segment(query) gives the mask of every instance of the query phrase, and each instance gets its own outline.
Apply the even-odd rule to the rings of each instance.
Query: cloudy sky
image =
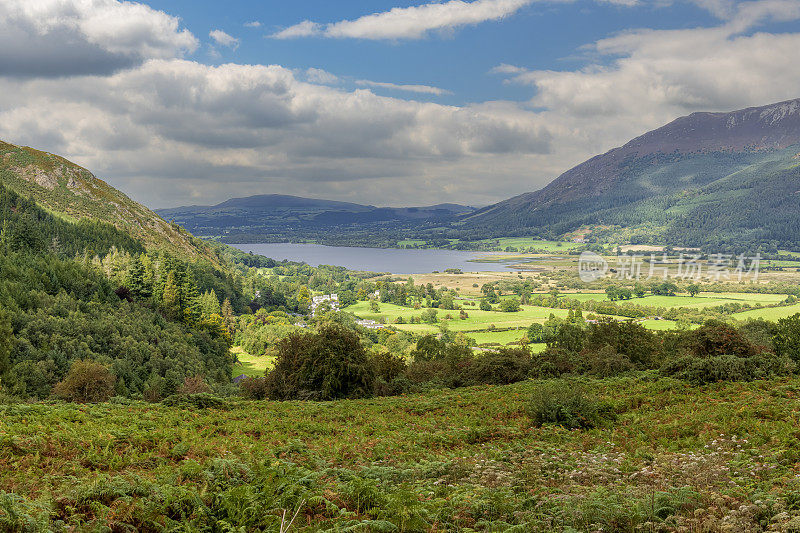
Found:
[[[268,193],[294,194],[384,205],[423,205],[448,201],[480,206],[543,186],[569,167],[682,115],[699,110],[730,110],[800,97],[800,0],[421,0],[280,0],[155,0],[145,3],[110,0],[0,0],[0,139],[65,155],[150,207],[215,203],[233,196]]]

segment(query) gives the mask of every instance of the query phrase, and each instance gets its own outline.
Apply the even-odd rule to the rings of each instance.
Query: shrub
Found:
[[[753,345],[733,326],[717,320],[708,320],[703,326],[694,331],[689,333],[689,349],[695,355],[702,357],[714,356],[726,354],[744,357],[755,355],[757,351]]]
[[[76,360],[72,364],[68,373],[64,380],[56,384],[54,391],[55,395],[65,400],[81,403],[92,403],[106,401],[114,395],[115,376],[102,364],[89,360]]]
[[[205,381],[202,375],[197,375],[193,377],[187,377],[184,379],[184,383],[179,389],[179,394],[187,395],[192,394],[207,393],[211,393],[211,388]]]
[[[265,376],[260,377],[247,377],[240,382],[241,395],[248,399],[255,400],[263,400],[267,398],[267,380]]]
[[[535,427],[540,427],[544,424],[555,424],[570,429],[584,429],[593,428],[601,425],[606,421],[614,418],[614,413],[608,404],[588,397],[580,387],[568,382],[554,382],[543,384],[535,390],[527,407],[527,413]]]
[[[351,398],[366,397],[372,394],[375,376],[367,354],[356,333],[338,324],[332,323],[322,326],[316,334],[292,334],[279,343],[277,360],[274,369],[267,374],[267,389],[269,398],[278,400],[299,399],[331,400],[341,398]]]
[[[750,381],[775,376],[785,375],[795,371],[796,365],[791,359],[769,353],[765,353],[749,357],[741,357],[727,354],[711,357],[699,357],[688,355],[667,362],[661,369],[662,374],[684,380],[698,385],[720,381]]]
[[[505,348],[478,356],[470,359],[469,364],[463,368],[464,381],[469,384],[509,384],[522,381],[528,378],[533,367],[533,360],[529,351],[522,348]]]
[[[197,393],[199,394],[179,395],[173,395],[166,398],[160,402],[164,405],[172,407],[187,408],[192,407],[202,409],[208,408],[223,409],[227,409],[229,404],[223,399],[207,393]]]
[[[589,367],[589,373],[601,377],[610,377],[632,370],[634,366],[630,359],[626,355],[619,353],[610,345],[606,345],[599,350],[592,352],[588,352],[585,354]]]
[[[584,347],[589,351],[598,353],[608,345],[615,354],[621,354],[629,363],[641,368],[646,368],[650,366],[660,348],[660,344],[655,334],[641,325],[630,321],[623,322],[607,318],[602,318],[599,323],[590,325]],[[600,358],[608,360],[611,353],[607,349]]]
[[[772,338],[772,341],[777,354],[789,357],[796,362],[800,363],[800,312],[792,316],[778,320],[776,330]]]
[[[386,382],[390,382],[404,373],[407,367],[405,360],[402,357],[396,356],[387,351],[382,351],[371,355],[371,361],[376,377],[383,379]]]

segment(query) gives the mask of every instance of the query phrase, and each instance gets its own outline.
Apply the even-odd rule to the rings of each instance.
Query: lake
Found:
[[[360,270],[378,272],[389,272],[395,274],[421,274],[436,271],[442,272],[449,268],[459,268],[465,272],[488,271],[500,272],[510,270],[507,265],[520,262],[490,262],[482,263],[473,261],[493,254],[480,252],[428,249],[390,249],[329,246],[313,244],[263,243],[261,244],[238,244],[232,245],[243,251],[261,255],[277,260],[286,260],[306,263],[313,266],[322,264],[340,266],[353,270]]]

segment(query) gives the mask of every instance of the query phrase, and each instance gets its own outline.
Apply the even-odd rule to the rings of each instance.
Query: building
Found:
[[[356,320],[356,325],[364,327],[368,329],[382,329],[386,327],[385,325],[377,322],[373,320]]]
[[[338,294],[330,294],[328,295],[312,296],[311,304],[310,306],[312,314],[315,314],[318,307],[323,304],[327,304],[331,310],[339,310],[339,303]]]

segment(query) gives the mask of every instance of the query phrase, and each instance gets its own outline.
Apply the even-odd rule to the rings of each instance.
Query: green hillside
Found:
[[[798,100],[728,113],[695,113],[634,139],[625,145],[588,160],[563,174],[542,190],[521,195],[480,210],[463,220],[459,226],[468,239],[513,235],[557,237],[583,227],[593,230],[588,237],[599,241],[698,246],[722,250],[759,248],[774,251],[781,247],[800,248],[800,120]]]
[[[217,264],[217,258],[204,243],[165,221],[149,209],[131,199],[95,176],[87,170],[59,156],[26,147],[18,146],[0,141],[0,183],[25,198],[34,198],[40,206],[67,220],[92,219],[110,224],[144,243],[148,249],[158,249],[194,258],[204,257]]]

